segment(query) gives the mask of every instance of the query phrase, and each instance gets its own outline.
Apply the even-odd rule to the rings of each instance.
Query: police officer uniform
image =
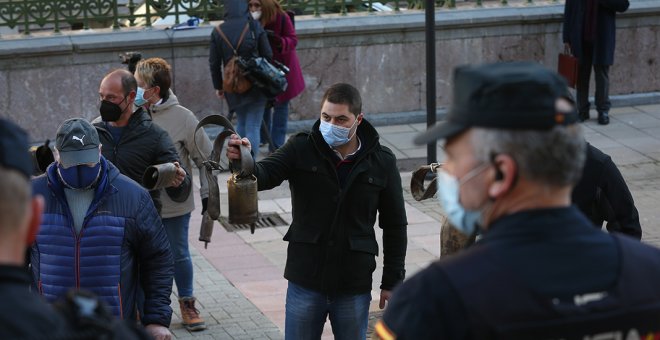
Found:
[[[480,241],[467,250],[445,260],[436,262],[406,282],[394,292],[380,327],[386,327],[400,339],[539,339],[546,338],[581,339],[585,336],[611,332],[622,332],[623,337],[634,329],[641,336],[660,333],[660,290],[657,286],[660,274],[648,268],[660,268],[660,251],[625,237],[600,232],[574,207],[526,211],[506,216],[493,223]],[[643,319],[645,305],[639,302],[651,302],[650,307],[656,308],[647,320]],[[640,308],[636,327],[630,327],[630,312]],[[569,329],[569,322],[592,322],[596,324],[586,326],[576,325],[574,330]]]
[[[434,263],[406,281],[395,290],[382,319],[376,324],[375,335],[382,339],[576,339],[616,338],[626,339],[660,335],[660,250],[621,235],[600,232],[574,205],[513,211],[495,218],[477,243],[463,252]],[[463,73],[460,67],[455,74],[454,105],[445,123],[431,129],[416,139],[423,142],[455,135],[461,130],[451,124],[494,128],[541,129],[578,121],[574,110],[562,116],[552,112],[565,84],[556,80],[557,76],[537,65],[527,64],[499,64],[474,67]],[[504,107],[511,105],[511,110],[500,111],[498,119],[484,116],[491,107]],[[546,116],[542,112],[542,104],[553,109]],[[529,114],[516,116],[516,109]],[[474,110],[474,105],[483,105],[482,110]]]

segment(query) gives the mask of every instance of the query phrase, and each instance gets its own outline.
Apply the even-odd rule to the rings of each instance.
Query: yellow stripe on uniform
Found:
[[[374,339],[386,340],[394,340],[396,339],[396,335],[383,323],[382,319],[376,323],[374,330],[374,335],[375,335],[379,336],[378,337]]]

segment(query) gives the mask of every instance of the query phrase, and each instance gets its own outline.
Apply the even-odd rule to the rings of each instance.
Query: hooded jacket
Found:
[[[272,59],[272,52],[266,33],[258,22],[253,20],[249,14],[247,1],[241,0],[224,0],[224,21],[219,27],[235,48],[246,23],[250,26],[249,30],[237,51],[239,56],[246,58],[262,56],[268,59]],[[233,56],[233,51],[231,47],[226,44],[216,29],[214,29],[211,35],[211,39],[209,55],[209,60],[210,70],[214,88],[217,90],[222,88],[222,65],[226,64]],[[233,111],[238,107],[255,102],[261,101],[266,102],[266,97],[258,87],[252,86],[250,90],[242,94],[228,93],[224,93],[230,110]]]
[[[340,184],[333,152],[323,138],[319,130],[320,121],[315,123],[311,132],[298,134],[289,139],[285,145],[270,156],[255,164],[255,174],[258,179],[258,190],[265,190],[278,186],[285,180],[289,181],[292,204],[292,222],[283,240],[289,242],[284,277],[290,281],[310,289],[325,293],[360,294],[372,291],[372,275],[376,267],[375,257],[379,255],[379,248],[374,227],[377,216],[383,239],[383,269],[381,289],[390,290],[403,280],[407,239],[407,222],[400,177],[395,156],[387,147],[380,145],[377,132],[364,118],[356,130],[362,146],[347,177],[343,189]]]
[[[50,164],[46,173],[33,179],[33,192],[44,197],[45,207],[39,233],[31,251],[30,259],[33,279],[39,293],[50,301],[63,297],[70,288],[89,290],[101,298],[115,315],[124,319],[136,320],[136,297],[139,277],[145,295],[144,314],[140,316],[142,324],[159,324],[169,328],[172,312],[170,300],[174,270],[170,245],[158,214],[147,191],[119,172],[115,166],[101,157],[101,173],[94,198],[86,215],[80,234],[76,233],[64,191],[64,187],[57,173],[57,163]]]
[[[180,105],[177,98],[170,89],[168,96],[163,103],[156,105],[152,105],[150,109],[153,121],[167,132],[172,140],[184,168],[192,170],[194,164],[200,171],[199,181],[201,186],[200,191],[201,198],[207,198],[209,193],[208,181],[205,175],[203,161],[211,155],[212,147],[211,141],[202,128],[195,135],[195,129],[198,123],[197,119],[191,111]],[[194,199],[193,195],[189,195],[185,201],[179,203],[174,201],[165,193],[161,191],[162,210],[160,215],[164,218],[180,216],[190,212],[194,210]],[[195,145],[195,138],[196,139],[201,155]]]

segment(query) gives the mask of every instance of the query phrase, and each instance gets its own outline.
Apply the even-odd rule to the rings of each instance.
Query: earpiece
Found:
[[[504,179],[504,175],[502,171],[496,166],[495,167],[495,171],[496,171],[495,175],[495,179],[496,181],[500,181]]]
[[[495,159],[497,155],[498,154],[493,152],[490,156],[491,162],[496,171],[495,175],[495,179],[496,181],[500,181],[504,179],[504,175],[500,168],[498,167],[496,162]]]

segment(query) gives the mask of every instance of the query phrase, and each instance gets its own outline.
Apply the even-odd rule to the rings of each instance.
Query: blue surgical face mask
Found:
[[[148,100],[144,98],[144,95],[145,89],[141,87],[138,87],[136,93],[136,95],[134,103],[137,106],[142,106],[149,102],[148,101]]]
[[[87,190],[93,187],[96,183],[100,174],[101,163],[98,163],[92,167],[83,164],[83,165],[72,166],[68,168],[63,168],[61,164],[58,163],[57,169],[61,180],[68,188],[79,190]]]
[[[320,121],[320,125],[319,129],[326,143],[332,147],[337,147],[348,143],[353,136],[350,136],[350,132],[357,122],[357,116],[356,119],[351,127],[348,128],[335,125],[332,124],[323,120]]]
[[[458,230],[462,233],[469,236],[476,232],[478,225],[483,224],[481,211],[475,211],[467,210],[460,204],[460,186],[476,176],[487,168],[488,164],[484,164],[467,173],[460,181],[455,177],[451,175],[442,169],[438,169],[437,177],[438,181],[437,185],[438,189],[438,198],[445,212],[450,223]]]

